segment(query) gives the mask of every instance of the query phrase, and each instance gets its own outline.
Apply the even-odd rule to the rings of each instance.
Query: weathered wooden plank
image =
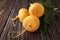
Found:
[[[34,36],[33,33],[28,32],[27,31],[25,40],[34,40]]]
[[[17,12],[14,12],[17,10],[13,9],[12,10],[8,19],[5,27],[4,30],[1,35],[1,40],[3,40],[7,39],[6,38],[6,36],[10,27],[13,27],[11,24],[10,16],[15,16],[12,14]],[[17,5],[18,4],[15,4],[15,7],[13,6],[15,9]],[[15,1],[14,0],[14,2],[15,2]],[[15,15],[16,15],[17,14],[15,14]],[[9,27],[9,25],[10,25],[10,26]],[[8,35],[8,37],[9,37],[9,36]],[[10,39],[9,38],[9,40],[10,40]],[[5,39],[4,39],[4,38],[5,38]]]
[[[0,7],[2,5],[3,1],[1,0],[0,1]]]
[[[54,30],[52,34],[53,34],[56,40],[60,40],[60,33],[59,33],[56,25],[54,25],[54,29],[52,30]]]
[[[7,0],[0,0],[0,8],[5,4]]]
[[[12,38],[13,37],[13,35],[12,36],[10,35],[13,31],[10,31],[10,29],[9,28],[11,28],[12,29],[13,28],[13,25],[11,25],[13,22],[11,22],[12,20],[9,19],[16,16],[17,15],[19,9],[20,9],[21,3],[19,0],[18,1],[16,0],[16,2],[15,5],[13,6],[13,8],[7,21],[5,28],[4,28],[5,30],[3,32],[1,36],[1,40],[7,40],[6,35],[8,37],[9,40],[17,40]],[[17,26],[17,24],[15,25],[15,27],[14,27],[16,31],[16,28],[18,28],[16,27]],[[9,33],[9,36],[7,35]],[[18,23],[18,21],[16,21]],[[13,34],[15,34],[14,32]],[[4,37],[5,39],[3,39]],[[10,26],[9,26],[10,25]],[[9,31],[10,31],[10,32]]]
[[[53,0],[51,1],[55,3],[51,3],[55,5],[58,9],[56,13],[55,19],[55,23],[52,28],[52,34],[55,38],[53,39],[58,40],[60,40],[60,0]]]
[[[52,4],[56,6],[57,7],[59,7],[60,5],[60,0],[51,0]]]
[[[49,31],[53,33],[51,34],[53,39],[56,40],[60,40],[60,36],[59,38],[60,35],[56,27],[56,25],[54,26],[52,26],[50,30],[52,31]]]
[[[42,40],[41,33],[37,31],[33,33],[34,40]]]
[[[41,34],[41,36],[42,40],[51,40],[47,38],[50,38],[45,36],[48,34]]]
[[[58,31],[60,34],[60,22],[56,21],[55,20],[55,24]]]
[[[14,18],[17,15],[19,9],[23,7],[29,8],[29,4],[37,0],[16,0],[16,2],[14,1],[15,5],[13,7],[11,7],[12,9],[10,10],[11,11],[11,13],[10,12],[6,11],[6,13],[8,12],[8,15],[6,19],[4,18],[5,20],[8,20],[6,21],[7,22],[6,25],[5,24],[3,24],[4,25],[4,29],[1,35],[1,39],[0,40],[60,40],[60,29],[59,29],[60,28],[60,24],[58,20],[60,19],[58,18],[58,20],[55,20],[55,22],[56,24],[53,25],[53,26],[50,27],[47,34],[43,34],[38,32],[30,33],[30,32],[27,32],[23,34],[23,36],[19,36],[18,38],[15,38],[16,39],[12,38],[13,36],[16,36],[16,34],[15,33],[14,34],[12,30],[9,29],[12,29],[16,31],[18,31],[21,32],[23,30],[23,26],[21,24],[19,20],[14,21],[14,22],[12,20],[10,20],[10,18]],[[8,10],[8,7],[6,6],[1,8],[2,9]],[[15,22],[16,24],[14,27],[13,24]],[[5,18],[7,14],[6,15],[5,14],[2,14],[5,15]],[[12,0],[10,0],[10,3]],[[7,7],[7,9],[4,8]],[[5,23],[5,21],[3,21]],[[10,4],[9,4],[10,5]],[[10,7],[9,8],[10,8]],[[10,13],[10,14],[9,13]],[[9,17],[8,16],[9,16]],[[3,18],[3,17],[2,17]]]
[[[13,7],[14,1],[15,0],[7,0],[5,4],[1,7],[0,11],[2,11],[3,9],[3,11],[0,16],[0,35],[5,25],[10,12],[12,7]]]
[[[60,35],[59,31],[57,27],[60,27],[59,25],[56,25],[59,24],[60,24],[60,23],[57,23],[55,18],[55,22],[57,24],[53,24],[49,29],[48,34],[49,34],[49,38],[53,40],[60,40]]]

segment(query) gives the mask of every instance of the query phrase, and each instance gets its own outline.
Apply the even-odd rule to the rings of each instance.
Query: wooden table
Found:
[[[59,4],[60,0],[50,0],[54,6],[55,5],[57,8],[58,6],[58,12],[56,12],[55,20],[55,24],[54,24],[49,28],[48,33],[44,34],[43,34],[39,32],[29,33],[31,32],[26,32],[21,36],[20,36],[17,38],[13,38],[11,37],[16,36],[16,32],[15,34],[11,29],[15,30],[13,31],[17,31],[21,32],[23,29],[23,28],[20,22],[19,21],[19,20],[14,21],[10,20],[10,18],[14,18],[18,13],[18,10],[23,7],[28,8],[29,8],[29,4],[37,0],[0,0],[0,40],[60,40],[60,2]],[[14,24],[16,25],[13,25]]]

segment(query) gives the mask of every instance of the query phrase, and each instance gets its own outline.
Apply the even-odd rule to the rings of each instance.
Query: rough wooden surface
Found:
[[[19,20],[14,21],[14,23],[11,19],[10,21],[10,18],[14,18],[18,13],[18,10],[23,7],[28,8],[29,8],[29,4],[37,0],[0,0],[0,40],[60,40],[60,0],[50,0],[54,6],[58,7],[58,12],[56,12],[55,20],[55,24],[54,24],[49,28],[48,33],[44,34],[37,32],[32,33],[28,32],[25,32],[22,36],[18,36],[20,37],[13,39],[15,38],[11,38],[13,37],[17,35],[17,34],[12,31],[11,29],[14,29],[12,30],[20,32],[24,29],[23,28],[20,22],[19,21]],[[14,24],[16,25],[13,25]]]

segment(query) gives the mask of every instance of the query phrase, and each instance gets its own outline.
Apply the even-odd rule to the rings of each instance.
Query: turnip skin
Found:
[[[28,16],[29,14],[28,15],[28,10],[25,8],[21,8],[18,13],[18,15],[14,18],[10,19],[12,20],[15,21],[13,20],[19,19],[21,23],[22,21],[23,23],[24,18]]]
[[[26,30],[30,32],[34,32],[39,28],[40,22],[38,18],[39,17],[37,17],[33,15],[30,15],[26,17],[23,22],[23,26]]]
[[[44,13],[44,8],[42,4],[38,3],[32,3],[34,4],[30,4],[29,10],[29,14],[32,15],[34,15],[38,17],[42,17]]]
[[[20,22],[23,22],[24,18],[28,16],[29,14],[28,15],[28,10],[25,8],[21,8],[23,9],[20,9],[18,14]]]

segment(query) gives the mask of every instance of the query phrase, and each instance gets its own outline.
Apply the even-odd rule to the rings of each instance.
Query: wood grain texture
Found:
[[[4,4],[0,9],[1,12],[2,10],[0,17],[0,33],[1,33],[6,23],[9,16],[9,15],[14,3],[14,0],[7,0]]]
[[[37,31],[33,33],[31,33],[27,31],[22,35],[17,38],[12,38],[18,34],[17,32],[20,32],[25,29],[24,29],[20,21],[17,19],[16,21],[13,21],[10,18],[14,18],[16,15],[18,15],[18,12],[20,8],[23,8],[23,7],[29,9],[29,4],[34,2],[37,1],[37,0],[0,0],[0,40],[60,40],[60,0],[50,0],[52,4],[53,5],[55,6],[58,7],[58,11],[56,12],[55,20],[54,21],[55,21],[55,24],[54,24],[49,28],[48,33],[45,34],[43,34]],[[13,32],[13,31],[17,31],[17,32]],[[38,0],[39,1],[39,0]],[[43,0],[44,1],[44,0]]]

